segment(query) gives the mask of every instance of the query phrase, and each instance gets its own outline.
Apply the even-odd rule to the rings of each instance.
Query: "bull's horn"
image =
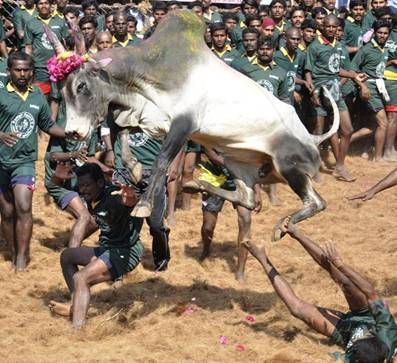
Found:
[[[66,51],[62,44],[59,40],[54,32],[45,24],[43,24],[44,31],[49,41],[53,47],[57,55],[59,55]]]
[[[311,135],[315,144],[319,145],[324,141],[329,138],[337,132],[339,128],[340,124],[340,117],[338,108],[335,101],[330,92],[325,86],[322,86],[324,92],[326,97],[330,100],[332,106],[334,117],[333,123],[331,129],[326,133],[322,135]]]

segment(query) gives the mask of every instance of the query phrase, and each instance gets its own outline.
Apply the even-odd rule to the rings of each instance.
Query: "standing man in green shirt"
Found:
[[[258,58],[256,53],[260,34],[255,28],[245,28],[243,31],[243,36],[242,41],[243,49],[240,56],[235,58],[230,65],[235,69],[238,70],[247,63],[253,63]]]
[[[18,48],[21,49],[24,45],[24,37],[26,24],[34,17],[38,15],[35,9],[35,0],[26,0],[25,5],[21,5],[18,9],[17,7],[13,13],[12,18],[17,37],[19,41],[18,44]]]
[[[305,76],[308,83],[313,85],[312,92],[312,101],[315,107],[316,117],[316,127],[314,132],[317,134],[322,134],[326,117],[331,115],[331,111],[322,95],[322,86],[327,87],[333,95],[340,113],[340,141],[336,133],[331,139],[334,155],[336,160],[336,164],[333,176],[338,180],[350,182],[356,180],[349,173],[345,167],[344,162],[349,148],[351,136],[353,131],[349,113],[345,103],[341,97],[341,93],[339,87],[339,77],[352,78],[362,88],[362,92],[367,91],[366,86],[361,82],[365,79],[364,75],[357,76],[356,72],[341,69],[341,62],[342,48],[339,42],[335,38],[339,20],[335,15],[330,14],[325,17],[324,22],[324,26],[320,35],[311,43],[306,52]]]
[[[378,19],[375,17],[375,11],[380,8],[387,6],[387,0],[371,0],[371,8],[365,15],[362,22],[362,27],[363,33],[364,33],[371,29],[374,22],[374,21]]]
[[[361,72],[366,74],[368,78],[365,82],[370,92],[371,97],[367,100],[364,100],[366,106],[376,121],[377,126],[375,132],[375,154],[374,161],[379,162],[383,160],[383,152],[385,141],[388,122],[385,110],[385,103],[389,97],[387,93],[384,78],[384,73],[388,59],[388,51],[385,45],[390,34],[390,23],[383,20],[378,20],[373,24],[374,36],[371,42],[359,49],[352,61],[351,65],[353,70],[357,72]],[[357,139],[362,135],[367,137],[368,133],[366,129],[361,129],[355,133],[354,138]],[[395,160],[391,155],[389,160]],[[369,133],[372,134],[372,129]]]
[[[305,323],[312,329],[329,338],[336,344],[342,346],[345,350],[343,357],[345,363],[363,362],[375,362],[392,363],[397,353],[397,326],[386,302],[382,300],[372,284],[362,275],[343,261],[336,248],[335,243],[331,242],[327,244],[323,248],[309,238],[286,218],[282,230],[300,243],[300,244],[319,266],[329,273],[330,277],[341,287],[350,311],[346,313],[316,306],[298,297],[289,284],[279,273],[269,259],[264,249],[260,249],[251,242],[244,243],[246,247],[262,266],[277,294],[287,307],[291,314]]]
[[[81,7],[84,14],[84,16],[94,16],[96,19],[98,25],[97,28],[98,31],[105,31],[106,29],[105,23],[105,19],[103,15],[99,15],[98,12],[99,9],[98,4],[95,0],[83,0],[81,4]]]
[[[47,96],[50,92],[51,88],[47,66],[47,62],[55,53],[52,45],[48,39],[43,27],[46,25],[54,32],[58,39],[63,39],[69,36],[68,30],[65,21],[57,17],[53,17],[51,13],[51,4],[53,0],[36,0],[36,9],[38,14],[27,23],[25,31],[25,52],[33,57],[35,70],[34,75],[35,84],[39,86],[43,93]]]
[[[341,40],[347,47],[349,54],[353,57],[363,44],[363,37],[362,39],[364,33],[362,27],[362,20],[365,13],[365,9],[366,7],[364,2],[360,0],[351,0],[349,5],[350,9],[350,14],[345,21],[344,34]]]
[[[142,41],[136,36],[134,36],[128,33],[128,26],[127,15],[123,12],[118,12],[114,14],[114,21],[113,21],[115,32],[112,39],[113,43],[113,47],[117,48],[118,47],[125,47],[139,44]]]
[[[219,22],[217,23],[213,23],[210,27],[212,43],[212,47],[211,49],[214,54],[221,59],[227,64],[230,65],[235,58],[241,55],[236,49],[232,49],[230,45],[227,42],[227,33],[226,28],[224,24]]]
[[[95,40],[97,32],[97,28],[98,26],[96,18],[93,16],[83,16],[79,21],[79,27],[84,38],[84,42],[86,51],[90,54],[95,54],[97,51]]]
[[[272,19],[273,19],[275,23],[275,28],[274,37],[277,41],[281,36],[283,36],[288,28],[291,27],[291,23],[287,20],[285,18],[287,8],[287,4],[285,0],[272,0],[269,6],[270,8],[270,15]]]
[[[65,130],[54,124],[50,114],[50,109],[44,96],[36,86],[31,86],[33,71],[33,62],[30,56],[22,52],[14,52],[8,59],[8,72],[10,80],[6,87],[0,90],[0,204],[1,224],[3,236],[6,240],[12,255],[12,261],[17,271],[25,269],[29,258],[29,247],[32,231],[33,222],[32,217],[32,199],[35,183],[35,162],[37,158],[38,147],[37,142],[37,127],[54,137],[65,138]]]

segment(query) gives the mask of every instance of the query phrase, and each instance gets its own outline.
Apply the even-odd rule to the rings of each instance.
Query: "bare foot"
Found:
[[[236,274],[236,278],[239,283],[244,284],[246,283],[246,281],[245,277],[244,272],[241,272],[237,271]]]
[[[168,215],[166,219],[167,223],[167,225],[171,227],[176,225],[177,223],[177,221],[174,215]]]
[[[48,306],[51,312],[61,316],[70,317],[71,313],[71,303],[62,303],[51,300]]]
[[[355,177],[351,176],[347,170],[343,167],[336,167],[332,174],[336,179],[341,181],[348,182],[353,182],[357,179]]]
[[[384,154],[383,159],[384,160],[388,162],[396,162],[397,160],[397,155],[395,154]]]
[[[202,262],[204,261],[204,260],[210,256],[211,250],[210,245],[204,245],[202,253],[199,259],[201,263]]]
[[[27,265],[27,257],[25,256],[17,256],[15,260],[15,272],[20,272],[25,270]]]

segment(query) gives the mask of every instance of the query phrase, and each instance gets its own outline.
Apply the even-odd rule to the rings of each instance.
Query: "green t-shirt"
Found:
[[[274,62],[267,67],[266,67],[257,63],[253,64],[248,63],[239,70],[245,75],[253,80],[271,93],[282,101],[290,104],[290,101],[288,87],[288,79],[286,71],[279,66]]]
[[[160,152],[162,147],[162,140],[151,137],[141,131],[132,133],[130,133],[128,143],[131,151],[139,162],[142,164],[144,170],[151,170],[153,164]],[[119,132],[122,129],[117,125],[115,124],[113,118],[109,112],[106,122],[106,125],[112,129],[117,135],[114,145],[115,163],[115,168],[120,170],[125,168],[122,161],[121,154],[121,142]]]
[[[14,132],[18,137],[17,143],[12,147],[0,143],[0,163],[8,166],[30,162],[37,160],[37,151],[38,147],[37,138],[37,127],[46,132],[54,123],[50,115],[50,109],[46,99],[38,87],[32,86],[27,95],[26,101],[14,91],[10,83],[9,83],[6,88],[0,89],[0,130],[3,132]]]
[[[27,23],[25,33],[25,45],[32,45],[32,55],[35,65],[35,79],[40,82],[49,82],[49,76],[47,68],[47,62],[55,53],[52,45],[49,41],[43,27],[44,22],[37,16],[36,16]],[[69,36],[69,35],[65,21],[57,16],[51,17],[48,23],[48,27],[53,31],[60,40]]]
[[[296,84],[296,78],[299,73],[304,67],[305,58],[304,60],[304,54],[299,51],[296,52],[293,58],[290,57],[288,53],[286,48],[283,47],[274,54],[274,60],[280,67],[284,69],[287,75],[288,85],[288,90],[291,100],[292,100]]]
[[[133,37],[132,35],[128,34],[128,37],[126,41],[124,42],[122,42],[118,41],[114,36],[113,39],[113,45],[115,48],[122,47],[126,47],[136,45],[141,43],[142,42],[139,38],[135,36]]]
[[[106,24],[105,17],[102,15],[97,15],[96,19],[97,21],[98,26],[97,27],[97,32],[104,31],[106,30]]]
[[[37,16],[37,11],[34,9],[28,11],[25,7],[20,7],[22,8],[16,8],[14,12],[13,11],[13,15],[12,19],[14,27],[17,32],[21,31],[25,31],[26,24],[33,18]],[[19,48],[23,46],[23,40],[19,40],[19,38],[18,37],[18,42]]]
[[[6,39],[6,35],[3,25],[1,18],[0,21],[0,42],[4,41]]]
[[[5,88],[8,82],[7,65],[7,59],[2,57],[0,57],[0,89],[3,88]]]
[[[105,188],[100,195],[100,199],[96,202],[88,203],[88,210],[94,218],[100,231],[99,240],[100,247],[111,248],[121,248],[130,247],[136,244],[139,239],[139,231],[141,226],[141,222],[138,218],[134,218],[129,215],[133,209],[122,204],[121,199],[119,195],[111,195],[112,192],[119,190],[119,187],[111,185]]]
[[[317,87],[324,83],[328,82],[330,80],[339,79],[339,72],[341,68],[341,63],[342,47],[340,43],[335,40],[331,43],[326,40],[322,36],[318,36],[309,46],[306,51],[306,57],[305,70],[311,72],[314,86]]]
[[[210,11],[210,13],[209,14],[205,13],[203,13],[203,17],[205,22],[209,24],[220,22],[222,22],[222,17],[220,13],[218,12]]]
[[[341,64],[342,68],[346,70],[351,68],[351,64],[349,54],[346,46],[342,45]],[[355,91],[355,87],[354,83],[350,78],[347,82],[342,85],[341,90],[343,96],[346,96]]]
[[[248,64],[252,64],[257,62],[257,56],[256,52],[253,56],[250,57],[244,52],[239,54],[241,55],[236,57],[235,57],[231,63],[230,64],[231,67],[238,71],[241,71],[242,68]]]
[[[362,27],[363,33],[367,32],[370,28],[371,29],[373,24],[375,20],[377,20],[375,16],[374,15],[372,10],[369,10],[363,18],[362,23]]]
[[[277,26],[276,24],[274,31],[273,36],[272,38],[276,40],[289,29],[292,25],[288,20],[283,19]]]
[[[349,47],[360,47],[363,45],[363,41],[362,37],[364,33],[363,29],[362,28],[362,24],[355,22],[353,18],[349,17],[348,16],[345,23],[344,34],[341,40],[342,43]]]
[[[230,65],[233,61],[236,58],[241,56],[241,54],[238,50],[234,49],[233,49],[228,45],[226,45],[226,47],[224,51],[223,52],[219,52],[213,48],[212,47],[212,52],[219,58],[223,60],[226,64]]]
[[[346,346],[346,353],[344,359],[346,363],[352,362],[354,358],[354,353],[352,350],[353,343],[357,340],[364,337],[370,333],[376,335],[380,340],[386,344],[389,350],[388,356],[386,362],[389,363],[393,362],[393,358],[397,353],[397,326],[393,317],[382,301],[378,300],[371,304],[370,304],[369,308],[371,316],[364,316],[361,320],[357,318],[356,324],[352,326],[351,336]]]
[[[388,60],[390,60],[397,59],[397,29],[393,28],[385,46],[388,50],[389,56]],[[393,77],[394,80],[397,79],[397,66],[393,65],[390,65],[386,67],[387,72],[385,75],[387,80],[388,78],[387,73],[389,72],[396,73],[395,78]]]
[[[87,156],[95,156],[96,146],[98,139],[97,134],[97,130],[93,130],[91,137],[85,141],[76,141],[69,139],[64,139],[53,137],[51,137],[47,147],[45,158],[45,176],[46,182],[49,182],[55,171],[57,163],[50,161],[49,154],[52,152],[60,152],[65,153],[79,150],[87,146]],[[50,98],[54,99],[59,105],[58,113],[56,123],[60,127],[64,128],[66,124],[66,108],[65,103],[55,83],[51,83],[51,87]]]
[[[388,58],[388,52],[387,48],[382,48],[378,45],[374,39],[372,39],[371,42],[360,48],[354,57],[351,63],[353,70],[363,72],[367,74],[371,78],[383,78],[386,65]]]

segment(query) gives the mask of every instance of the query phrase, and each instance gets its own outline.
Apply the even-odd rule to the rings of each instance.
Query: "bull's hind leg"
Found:
[[[133,182],[136,184],[139,183],[142,177],[143,169],[142,164],[138,162],[134,154],[132,153],[128,143],[129,139],[129,130],[127,129],[123,129],[119,132],[121,144],[121,157],[123,164],[127,169]]]
[[[297,223],[311,217],[326,208],[326,203],[314,189],[310,177],[297,168],[291,168],[281,173],[287,181],[292,190],[299,196],[303,203],[303,208],[291,214],[291,223]],[[281,224],[285,218],[285,217],[278,221],[273,230],[272,241],[280,240],[284,235],[280,229]]]
[[[169,166],[172,161],[181,149],[187,138],[193,131],[193,122],[191,118],[187,116],[180,116],[173,121],[170,130],[163,144],[162,150],[154,163],[152,167],[152,172],[147,190],[143,195],[133,210],[131,215],[137,217],[149,217],[151,214],[153,204],[156,200],[156,196],[164,190],[163,186],[166,181],[166,173]]]

